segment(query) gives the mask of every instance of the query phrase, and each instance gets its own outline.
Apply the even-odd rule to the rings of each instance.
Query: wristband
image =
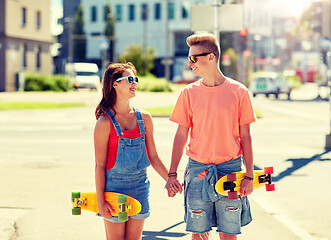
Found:
[[[170,172],[169,174],[168,172],[168,177],[177,177],[177,173],[175,172]]]
[[[253,181],[255,179],[252,177],[245,176],[244,179],[246,179],[250,181]]]

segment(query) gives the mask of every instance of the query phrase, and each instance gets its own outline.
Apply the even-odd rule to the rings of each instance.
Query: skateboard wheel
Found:
[[[79,208],[72,208],[72,215],[81,215],[81,208],[77,207]]]
[[[273,184],[268,184],[264,185],[266,186],[266,191],[275,191],[275,185]]]
[[[80,198],[81,195],[79,191],[75,191],[73,192],[72,193],[72,199],[76,198]]]
[[[229,199],[233,200],[238,198],[238,195],[236,191],[234,192],[228,192],[228,199]]]
[[[118,201],[121,205],[122,204],[127,202],[127,196],[125,195],[119,195],[118,197]]]
[[[229,173],[231,174],[227,174],[227,181],[236,181],[237,179],[237,177],[235,173]]]
[[[273,171],[273,167],[265,167],[264,170],[265,174],[273,174],[274,172]]]
[[[120,213],[122,212],[118,213],[118,220],[122,222],[127,221],[128,220],[128,216],[126,212],[122,213]]]

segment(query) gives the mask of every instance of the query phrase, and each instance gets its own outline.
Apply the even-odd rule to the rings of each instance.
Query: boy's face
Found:
[[[189,59],[188,66],[191,67],[192,70],[195,76],[203,76],[204,71],[206,71],[206,67],[207,67],[210,61],[209,61],[212,55],[214,56],[213,53],[211,53],[202,49],[201,47],[197,46],[191,46],[189,50],[188,59]]]

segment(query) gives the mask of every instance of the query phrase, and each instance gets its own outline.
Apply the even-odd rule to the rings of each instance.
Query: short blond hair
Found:
[[[204,51],[214,53],[217,60],[219,60],[220,54],[221,54],[220,47],[219,43],[216,38],[215,35],[211,34],[192,34],[194,35],[190,35],[186,40],[186,42],[189,47],[193,46],[197,46],[201,47]]]

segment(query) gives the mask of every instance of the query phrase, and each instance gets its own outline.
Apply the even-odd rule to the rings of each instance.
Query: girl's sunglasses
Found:
[[[188,61],[192,63],[196,63],[197,62],[197,58],[195,57],[202,56],[208,56],[206,55],[211,54],[211,52],[207,53],[203,53],[189,56],[188,58],[187,56]]]
[[[128,77],[122,77],[115,80],[116,81],[120,81],[126,79],[128,80],[126,81],[130,84],[132,84],[134,82],[138,84],[139,79],[137,78],[139,77],[134,76],[136,77],[130,76],[126,76]]]

